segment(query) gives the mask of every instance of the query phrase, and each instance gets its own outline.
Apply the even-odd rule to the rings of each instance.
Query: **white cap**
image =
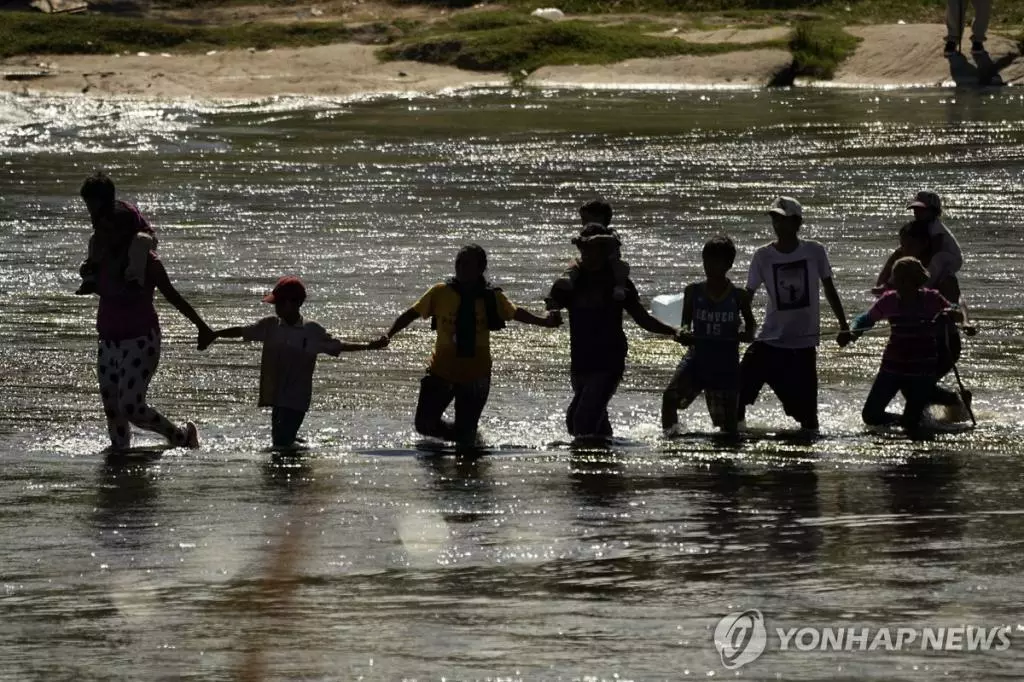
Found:
[[[779,196],[773,203],[772,208],[767,212],[789,217],[793,216],[802,217],[802,206],[797,200],[791,197],[783,196]]]

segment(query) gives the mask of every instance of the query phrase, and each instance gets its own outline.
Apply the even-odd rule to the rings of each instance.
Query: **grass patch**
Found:
[[[812,16],[867,23],[893,22],[902,19],[910,23],[920,21],[943,22],[946,0],[902,0],[896,3],[889,0],[561,0],[549,4],[571,14],[645,13],[666,14],[707,14],[713,18],[725,16],[741,18],[766,13]],[[475,6],[479,0],[389,0],[395,5],[421,5],[454,9]],[[1002,22],[1004,14],[1008,23],[1024,9],[1024,1],[1010,0],[1002,4],[994,17]],[[544,5],[532,0],[502,0],[502,6],[529,11]],[[182,2],[203,0],[177,0]]]
[[[386,24],[375,24],[354,29],[337,22],[255,23],[222,26],[180,25],[145,19],[97,15],[47,15],[32,13],[5,12],[0,27],[0,58],[26,54],[108,54],[146,50],[174,50],[191,52],[215,49],[233,49],[312,46],[354,41],[376,43],[390,42],[403,35],[401,30]]]
[[[402,42],[381,51],[385,59],[401,59],[455,66],[467,70],[508,72],[533,71],[543,66],[574,64],[607,64],[634,58],[665,57],[679,55],[706,55],[771,47],[785,47],[785,41],[774,41],[749,44],[697,44],[675,39],[650,36],[628,25],[601,26],[592,22],[578,21],[552,22],[530,18],[519,25],[457,33],[443,32]]]
[[[482,11],[469,13],[458,14],[437,28],[452,32],[469,31],[480,31],[514,27],[540,23],[539,19],[532,17],[525,13],[505,11]]]
[[[818,79],[831,79],[839,65],[855,50],[861,39],[846,33],[840,25],[824,21],[806,21],[798,24],[790,41],[789,47],[793,55],[793,76],[798,77],[802,76]]]

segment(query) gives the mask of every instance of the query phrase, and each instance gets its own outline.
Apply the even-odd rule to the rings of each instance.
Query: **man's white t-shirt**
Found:
[[[833,276],[825,247],[816,241],[800,240],[796,249],[789,253],[782,253],[772,244],[761,247],[753,254],[748,273],[747,289],[755,291],[764,283],[768,297],[768,303],[765,319],[760,329],[758,340],[779,348],[805,348],[818,346],[820,330],[820,281]]]

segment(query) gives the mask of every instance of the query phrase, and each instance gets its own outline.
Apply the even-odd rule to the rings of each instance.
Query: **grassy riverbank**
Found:
[[[400,28],[387,24],[352,27],[339,22],[253,23],[225,26],[212,26],[181,24],[151,19],[102,15],[49,15],[11,12],[0,15],[0,57],[10,57],[25,54],[115,54],[121,52],[154,51],[198,52],[213,49],[234,49],[314,46],[342,42],[393,42],[400,34]]]
[[[553,22],[510,12],[489,12],[464,16],[433,28],[424,35],[413,37],[381,51],[386,58],[421,61],[479,71],[529,72],[543,66],[575,64],[607,64],[635,58],[718,54],[732,51],[786,47],[786,40],[745,43],[694,43],[670,36],[653,35],[654,30],[667,28],[646,21],[603,25],[593,21],[573,20]]]
[[[380,56],[384,60],[410,60],[471,70],[525,74],[544,66],[609,64],[636,58],[706,55],[761,49],[788,49],[794,57],[788,76],[829,79],[860,42],[844,30],[844,25],[904,21],[942,22],[943,0],[916,0],[898,5],[880,0],[800,2],[793,0],[690,0],[681,6],[679,0],[571,0],[539,3],[557,6],[571,15],[568,20],[552,22],[531,17],[529,12],[539,4],[534,0],[508,0],[499,8],[474,4],[470,0],[428,0],[415,3],[399,0],[380,6],[379,20],[366,21],[328,3],[322,19],[309,21],[309,5],[287,0],[255,3],[250,0],[161,0],[144,16],[125,17],[109,14],[51,15],[5,12],[0,15],[0,58],[32,54],[108,54],[144,52],[202,52],[212,50],[287,48],[350,42],[383,45]],[[783,27],[775,39],[751,41],[715,41],[690,39],[694,32],[723,29]],[[1016,0],[998,9],[1003,22],[1024,21],[1024,0]],[[232,20],[224,8],[261,10],[257,20]],[[409,19],[408,10],[415,6],[416,16]],[[458,9],[473,4],[473,10]]]

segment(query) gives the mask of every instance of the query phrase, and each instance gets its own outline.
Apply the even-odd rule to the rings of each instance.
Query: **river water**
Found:
[[[226,105],[0,96],[0,276],[3,400],[0,404],[0,680],[464,680],[848,679],[852,680],[1019,679],[1023,675],[1021,454],[1024,243],[1019,230],[1024,154],[1024,97],[1006,91],[734,91],[667,93],[481,93],[336,102],[293,100]],[[385,351],[322,359],[305,427],[311,451],[283,461],[268,453],[269,417],[255,406],[259,348],[230,342],[196,353],[189,324],[161,301],[165,353],[150,399],[175,420],[195,419],[204,441],[201,450],[108,464],[98,452],[107,444],[95,383],[94,299],[72,296],[89,229],[76,192],[83,177],[104,167],[159,230],[161,255],[176,285],[215,328],[253,321],[269,311],[258,299],[281,274],[300,274],[311,290],[304,312],[344,339],[371,339],[432,284],[448,276],[457,247],[474,240],[489,250],[491,277],[519,304],[539,312],[547,288],[569,259],[579,201],[599,193],[612,201],[636,284],[646,300],[700,278],[699,246],[712,234],[727,232],[740,246],[734,277],[741,282],[752,251],[772,238],[764,210],[777,193],[804,201],[807,235],[829,246],[837,285],[851,316],[862,310],[914,190],[934,187],[947,201],[948,223],[969,256],[961,282],[981,333],[966,343],[961,375],[974,392],[979,428],[920,443],[864,430],[858,417],[884,341],[878,333],[843,351],[827,341],[820,353],[822,439],[811,444],[759,438],[728,449],[702,437],[663,442],[658,429],[659,398],[681,350],[630,325],[630,367],[611,411],[618,441],[605,451],[564,447],[563,414],[568,398],[568,333],[514,325],[494,337],[494,384],[482,425],[491,454],[475,459],[425,456],[411,427],[416,391],[431,344],[429,325],[416,324]],[[1009,650],[781,650],[774,628],[938,628],[1010,626]],[[762,611],[769,631],[766,653],[740,669],[727,670],[712,641],[719,618],[747,608]],[[768,395],[747,417],[762,432],[792,427]],[[700,401],[683,416],[690,431],[710,430]]]

